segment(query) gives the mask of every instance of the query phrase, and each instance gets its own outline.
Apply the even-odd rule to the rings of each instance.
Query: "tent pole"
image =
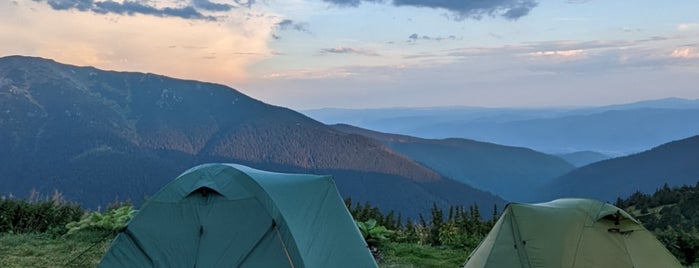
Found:
[[[276,233],[283,248],[285,254],[289,262],[291,268],[295,268],[294,264],[292,260],[285,244],[282,239],[281,235],[278,228],[276,224],[277,223],[273,221],[273,227]]]

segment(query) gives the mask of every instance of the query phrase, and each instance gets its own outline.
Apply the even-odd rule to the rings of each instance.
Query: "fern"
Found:
[[[87,214],[80,220],[71,222],[65,225],[67,230],[68,228],[67,236],[83,230],[96,230],[113,232],[122,228],[134,217],[137,212],[132,205],[123,205],[123,206],[110,210],[104,213],[94,212]]]

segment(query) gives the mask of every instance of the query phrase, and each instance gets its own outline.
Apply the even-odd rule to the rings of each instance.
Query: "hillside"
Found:
[[[597,152],[589,151],[581,151],[577,152],[555,155],[561,158],[570,163],[576,167],[580,167],[596,162],[609,159],[610,157],[606,155]]]
[[[476,202],[485,206],[504,203],[502,199],[448,179],[371,139],[337,131],[291,110],[266,104],[225,86],[201,82],[180,80],[152,74],[104,71],[89,67],[76,67],[38,58],[13,56],[0,59],[0,146],[6,151],[0,155],[1,194],[23,195],[33,189],[43,192],[62,191],[67,198],[91,207],[106,204],[116,198],[140,201],[193,165],[206,162],[234,162],[274,171],[330,174],[334,176],[341,194],[360,202],[369,201],[387,210],[392,209],[409,214],[426,211],[431,204],[470,204]]]
[[[332,127],[343,132],[360,134],[380,141],[390,148],[423,164],[448,177],[475,187],[493,192],[511,201],[524,202],[529,201],[532,197],[530,191],[522,191],[522,189],[532,189],[548,183],[553,179],[575,168],[572,165],[559,158],[524,148],[506,146],[464,139],[423,139],[414,137],[376,132],[347,125],[339,124]]]
[[[549,186],[542,190],[547,200],[559,197],[588,197],[606,201],[613,201],[620,197],[628,196],[637,191],[644,193],[651,193],[666,183],[671,186],[694,185],[699,181],[699,135],[668,143],[644,152],[624,157],[616,158],[594,163],[572,171],[558,178]]]

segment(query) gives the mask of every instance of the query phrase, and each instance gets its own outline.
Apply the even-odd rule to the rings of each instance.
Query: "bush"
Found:
[[[663,230],[656,230],[655,233],[659,241],[666,245],[667,249],[681,261],[685,265],[689,265],[696,264],[699,253],[699,231],[695,228],[691,228],[689,231],[679,230],[669,227]]]
[[[83,215],[83,211],[78,204],[62,204],[57,201],[45,201],[31,202],[23,200],[4,199],[0,201],[0,233],[48,233],[52,235],[60,235],[66,232],[65,225],[69,222],[79,219]]]
[[[379,247],[383,244],[389,240],[389,236],[393,235],[396,231],[389,230],[384,226],[377,225],[376,220],[372,219],[365,222],[357,221],[356,223],[365,240],[370,247]]]

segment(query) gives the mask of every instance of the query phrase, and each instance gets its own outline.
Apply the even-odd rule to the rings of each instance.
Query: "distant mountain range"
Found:
[[[360,134],[380,141],[390,148],[423,164],[448,177],[475,187],[495,193],[511,201],[526,202],[534,198],[531,191],[524,191],[521,189],[535,189],[550,183],[553,179],[574,169],[574,166],[558,157],[541,153],[530,149],[506,146],[457,138],[443,139],[424,139],[402,135],[391,134],[376,132],[347,125],[340,124],[332,126],[336,129],[348,133]]]
[[[547,200],[560,197],[587,197],[612,202],[619,197],[627,197],[637,191],[645,193],[651,193],[660,188],[666,183],[670,186],[693,185],[699,183],[699,135],[684,139],[670,142],[641,153],[597,162],[572,171],[556,179],[549,185],[541,189],[541,200]]]
[[[671,98],[627,104],[585,108],[553,108],[531,109],[456,107],[438,108],[401,108],[356,110],[346,109],[323,109],[302,111],[307,115],[327,124],[344,123],[383,132],[396,133],[426,138],[448,138],[457,137],[530,148],[548,153],[563,154],[581,151],[593,151],[612,156],[619,156],[646,150],[663,143],[688,137],[699,133],[699,100],[690,100]]]
[[[413,218],[418,212],[427,212],[433,203],[440,205],[477,204],[483,207],[502,206],[505,201],[497,196],[452,180],[373,139],[359,135],[341,132],[291,110],[262,103],[226,86],[200,82],[180,80],[152,74],[104,71],[89,67],[70,66],[39,58],[12,56],[0,58],[0,149],[0,195],[23,195],[34,189],[44,193],[60,190],[69,200],[76,200],[87,206],[105,205],[116,198],[133,200],[138,203],[191,166],[207,162],[236,162],[257,168],[281,172],[297,172],[333,175],[341,194],[358,202],[368,201],[386,210],[395,210]]]

